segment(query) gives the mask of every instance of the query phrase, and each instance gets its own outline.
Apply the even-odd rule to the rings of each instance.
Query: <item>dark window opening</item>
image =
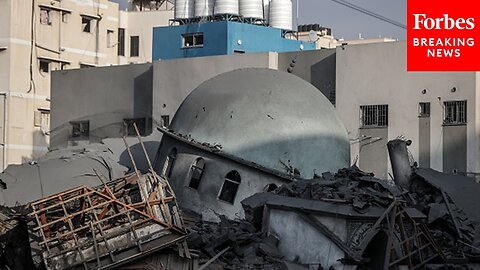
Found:
[[[235,200],[236,194],[238,190],[241,180],[240,174],[237,171],[233,170],[235,171],[231,171],[227,174],[219,196],[219,199],[233,204]]]
[[[162,176],[169,178],[170,178],[172,173],[175,161],[175,160],[177,157],[177,149],[175,148],[173,148],[168,155],[164,164],[164,167],[162,171]]]
[[[366,105],[364,106],[360,106],[360,115],[361,127],[387,127],[388,125],[388,105]]]
[[[420,102],[419,105],[419,117],[429,117],[430,115],[430,102]]]
[[[126,136],[137,136],[137,133],[133,124],[135,123],[138,129],[140,137],[141,136],[147,136],[150,132],[150,119],[148,118],[135,118],[133,119],[124,119],[125,132]]]
[[[88,33],[92,32],[91,31],[91,23],[92,19],[91,18],[83,17],[82,18],[82,31]]]
[[[467,123],[467,103],[466,99],[461,101],[448,101],[444,102],[444,124],[463,124]]]
[[[243,50],[234,50],[234,53],[237,54],[245,54],[245,51]]]
[[[139,55],[139,36],[131,36],[130,39],[130,56],[133,57],[138,57]]]
[[[44,73],[48,73],[49,71],[49,67],[50,63],[49,61],[41,60],[39,62],[39,68],[40,72]]]
[[[161,123],[162,127],[168,127],[170,123],[169,115],[162,115],[161,118]]]
[[[118,48],[117,52],[119,56],[124,56],[125,54],[125,29],[123,28],[119,28],[118,31]]]
[[[201,158],[197,158],[191,167],[192,172],[191,173],[191,177],[189,185],[189,187],[196,189],[198,189],[205,167],[205,161]]]
[[[199,47],[203,47],[204,43],[204,34],[202,33],[195,33],[191,34],[183,34],[182,37],[182,47],[185,48]]]
[[[44,25],[51,25],[51,17],[50,10],[48,9],[40,9],[40,23]]]
[[[89,121],[77,121],[75,122],[70,122],[70,123],[72,126],[72,130],[71,137],[74,138],[78,139],[87,138],[89,137]]]

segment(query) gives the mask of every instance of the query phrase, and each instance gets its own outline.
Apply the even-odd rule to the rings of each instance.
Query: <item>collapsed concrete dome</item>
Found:
[[[202,83],[186,98],[177,111],[169,128],[175,133],[188,137],[199,143],[208,143],[212,145],[220,145],[222,152],[275,171],[288,174],[291,169],[301,178],[313,178],[315,173],[320,174],[326,171],[335,171],[349,165],[349,143],[346,130],[329,100],[315,87],[298,77],[285,72],[258,68],[247,68],[224,73]]]

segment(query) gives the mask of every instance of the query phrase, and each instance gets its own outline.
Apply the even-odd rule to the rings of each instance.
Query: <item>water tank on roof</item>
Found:
[[[291,0],[271,0],[270,2],[269,25],[272,27],[278,28],[286,30],[292,30],[293,25],[292,24],[292,4]]]
[[[227,14],[234,15],[238,15],[239,13],[239,4],[238,0],[215,0],[214,10],[214,14],[216,15]]]
[[[264,18],[268,23],[269,13],[269,6],[270,0],[263,0],[263,6]]]
[[[194,0],[175,0],[175,4],[174,17],[176,19],[183,19],[192,18],[194,15]]]
[[[215,0],[195,0],[195,16],[198,17],[203,17],[213,15],[213,11],[214,5]]]
[[[246,18],[258,18],[262,19],[263,17],[263,1],[261,0],[239,0],[239,7],[240,15],[241,15]]]

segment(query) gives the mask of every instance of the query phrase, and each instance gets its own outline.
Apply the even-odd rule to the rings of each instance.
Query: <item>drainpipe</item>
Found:
[[[410,164],[407,148],[412,142],[409,140],[396,139],[388,142],[387,146],[390,158],[395,183],[405,188],[409,188],[410,180],[412,172],[412,168]]]
[[[3,129],[3,133],[4,131],[2,144],[3,150],[3,154],[2,173],[6,168],[7,160],[7,137],[8,119],[7,100],[7,93],[0,93],[4,98],[4,110]]]

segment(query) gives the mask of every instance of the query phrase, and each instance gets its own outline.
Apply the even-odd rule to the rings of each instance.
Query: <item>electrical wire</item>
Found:
[[[353,4],[344,0],[330,0],[332,1],[360,12],[367,15],[383,21],[393,25],[401,28],[406,29],[406,25],[402,23],[396,21],[392,19],[386,17],[374,12],[361,7]]]

